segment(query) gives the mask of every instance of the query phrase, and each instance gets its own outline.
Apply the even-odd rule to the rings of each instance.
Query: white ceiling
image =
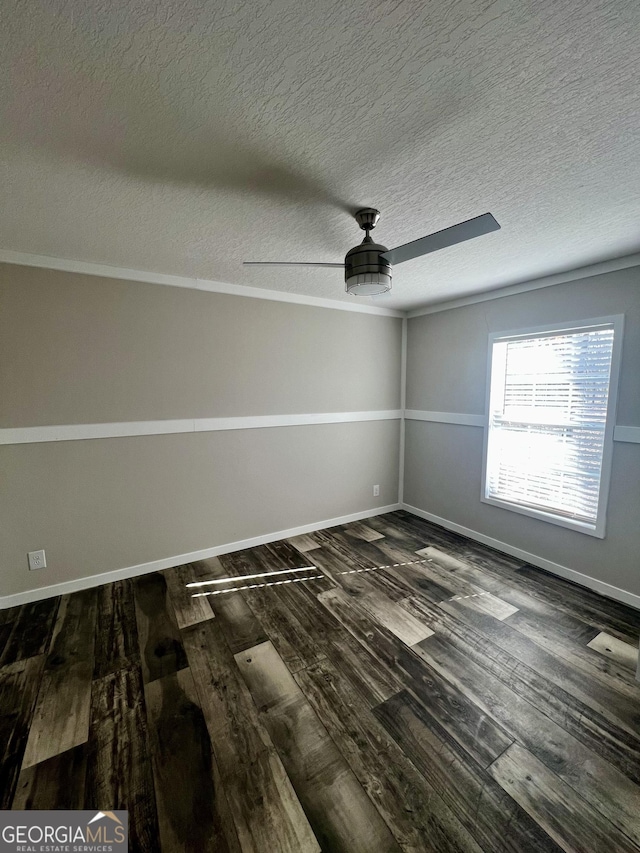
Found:
[[[640,4],[635,0],[373,0],[364,3],[351,0],[190,0],[3,0],[0,25],[0,193],[0,248],[352,301],[345,293],[341,270],[246,269],[242,260],[339,261],[362,236],[349,212],[369,204],[383,211],[375,237],[390,248],[489,210],[503,226],[501,231],[395,267],[393,292],[371,304],[402,309],[462,296],[640,250]]]

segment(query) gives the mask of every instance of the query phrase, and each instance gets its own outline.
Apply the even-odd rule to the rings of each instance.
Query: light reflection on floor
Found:
[[[217,595],[233,592],[274,586],[293,583],[305,582],[311,580],[323,580],[327,578],[323,575],[316,575],[299,578],[291,578],[283,580],[233,587],[226,589],[201,592],[192,594],[192,597],[201,597]],[[268,574],[282,574],[286,572],[278,572],[276,573],[265,573]]]
[[[254,574],[213,579],[204,581],[190,582],[186,584],[186,588],[198,587],[239,581],[297,572],[308,571],[320,571],[316,566],[307,566],[288,569],[270,571]]]
[[[186,587],[190,588],[229,583],[236,583],[243,580],[251,580],[264,577],[269,577],[298,572],[320,572],[317,566],[307,566],[232,577],[228,577],[188,583]],[[226,589],[206,591],[192,594],[192,597],[204,597],[239,591],[269,587],[292,583],[298,583],[313,580],[322,580],[327,578],[321,573],[316,575],[252,584],[231,587]],[[381,569],[400,567],[428,562],[432,562],[431,557],[408,562],[355,569],[340,572],[342,575],[375,571]]]

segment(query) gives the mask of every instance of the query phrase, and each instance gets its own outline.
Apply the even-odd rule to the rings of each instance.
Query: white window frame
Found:
[[[488,357],[486,382],[481,492],[481,501],[490,505],[599,538],[605,538],[608,499],[610,489],[611,473],[621,358],[624,315],[620,314],[573,322],[548,324],[508,331],[494,332],[488,335]],[[491,381],[494,343],[549,334],[591,330],[604,325],[613,325],[614,334],[606,420],[604,435],[602,463],[597,518],[594,526],[582,521],[558,515],[553,512],[525,507],[503,500],[487,496],[487,465],[489,430]]]

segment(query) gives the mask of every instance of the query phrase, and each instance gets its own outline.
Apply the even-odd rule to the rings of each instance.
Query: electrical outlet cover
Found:
[[[46,558],[44,550],[36,550],[38,551],[28,552],[29,570],[37,570],[42,569],[46,567]]]

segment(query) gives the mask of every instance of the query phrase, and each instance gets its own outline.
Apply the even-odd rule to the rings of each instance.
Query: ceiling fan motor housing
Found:
[[[387,248],[380,244],[374,243],[368,233],[363,242],[349,251],[345,258],[345,273],[346,291],[358,295],[373,295],[386,292],[391,289],[392,273],[391,263],[381,257],[382,253],[386,252]]]

